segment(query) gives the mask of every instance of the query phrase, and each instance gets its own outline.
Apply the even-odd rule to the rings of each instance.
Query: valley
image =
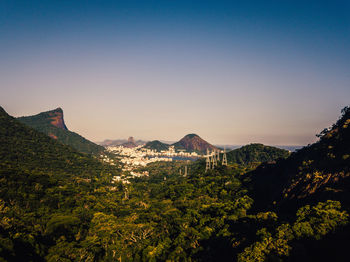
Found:
[[[319,142],[293,153],[277,148],[256,144],[250,144],[227,152],[228,165],[219,164],[206,171],[206,155],[198,155],[198,144],[207,146],[208,142],[200,142],[197,135],[188,135],[180,148],[172,144],[165,150],[150,149],[142,145],[132,147],[110,146],[100,155],[81,153],[52,137],[23,124],[1,109],[0,150],[1,155],[0,176],[0,209],[1,213],[0,256],[6,261],[112,261],[241,261],[264,261],[273,259],[307,261],[312,257],[322,261],[328,261],[333,251],[319,247],[328,246],[337,249],[337,261],[341,261],[346,251],[343,247],[349,232],[349,215],[350,210],[348,185],[349,171],[349,130],[350,108],[344,108],[342,116],[333,127],[323,132]],[[175,160],[176,157],[191,158],[191,160]],[[193,152],[184,152],[184,146],[190,148]]]
[[[0,262],[348,262],[350,238],[350,103],[349,73],[350,63],[350,0],[310,1],[142,0],[125,1],[95,0],[0,0]]]

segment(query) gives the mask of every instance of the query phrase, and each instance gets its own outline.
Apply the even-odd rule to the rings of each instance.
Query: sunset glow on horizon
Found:
[[[350,15],[350,2],[344,1],[296,1],[193,1],[4,1],[0,2],[0,84],[1,92],[0,105],[12,116],[32,115],[59,107],[63,109],[67,128],[93,141],[133,137],[137,139],[177,141],[189,133],[195,133],[213,144],[245,144],[255,142],[273,145],[305,145],[316,140],[315,135],[338,118],[342,108],[350,104]]]

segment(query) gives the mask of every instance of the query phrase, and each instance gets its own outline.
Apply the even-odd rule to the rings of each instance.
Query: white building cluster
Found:
[[[100,159],[104,162],[109,163],[109,164],[114,166],[115,165],[116,165],[113,159],[111,159],[106,155],[101,154],[100,157]]]
[[[137,168],[145,166],[152,162],[165,161],[169,162],[173,161],[173,157],[196,158],[201,156],[194,152],[190,153],[184,151],[176,152],[174,146],[170,146],[168,150],[163,150],[160,152],[153,150],[145,148],[141,145],[133,148],[129,148],[121,146],[112,146],[106,147],[107,151],[115,155],[116,162],[121,163],[124,175],[118,176],[113,177],[112,183],[121,182],[124,184],[130,183],[127,178],[134,177],[132,178],[139,177],[147,176],[149,175],[148,171],[137,172],[135,171]],[[111,159],[106,156],[100,155],[103,161],[112,164],[110,165],[115,165],[115,160]]]
[[[174,157],[199,157],[198,153],[193,152],[191,153],[182,151],[180,152],[176,152],[174,146],[170,146],[169,150],[164,150],[160,152],[142,147],[143,146],[139,146],[132,148],[128,148],[121,146],[111,146],[106,148],[108,151],[116,155],[119,159],[119,161],[132,169],[132,167],[145,166],[150,163],[154,162],[163,161],[172,161]]]

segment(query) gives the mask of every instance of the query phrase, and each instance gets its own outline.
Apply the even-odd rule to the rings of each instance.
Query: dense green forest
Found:
[[[80,152],[90,154],[97,154],[104,151],[104,148],[86,139],[80,135],[74,132],[69,131],[65,125],[63,118],[63,112],[61,108],[41,113],[33,116],[23,117],[19,117],[18,120],[23,123],[53,138],[66,145],[68,145]],[[56,126],[52,123],[59,122],[60,126]]]
[[[242,165],[246,165],[251,163],[255,163],[268,162],[274,161],[280,158],[286,158],[289,156],[289,152],[286,150],[270,146],[266,146],[262,144],[250,144],[237,149],[231,151],[227,153],[227,158],[228,162],[235,163]]]
[[[155,141],[151,141],[147,143],[146,144],[144,147],[145,148],[158,151],[159,152],[163,150],[168,150],[170,145],[163,143],[157,140],[153,140]]]
[[[202,161],[189,162],[153,163],[143,169],[150,171],[148,177],[129,179],[130,183],[112,183],[112,176],[120,175],[120,171],[102,163],[92,157],[80,153],[20,123],[0,109],[0,149],[1,154],[0,177],[0,260],[5,261],[330,261],[347,261],[346,256],[334,254],[334,250],[345,252],[349,217],[348,188],[344,183],[349,176],[349,138],[350,110],[346,107],[340,120],[330,129],[323,132],[319,142],[274,163],[264,163],[256,168],[243,162],[233,163],[226,167],[220,165],[207,173]],[[179,175],[186,165],[189,171],[187,176]],[[325,248],[330,242],[335,250]],[[334,179],[325,177],[330,174],[334,174]]]

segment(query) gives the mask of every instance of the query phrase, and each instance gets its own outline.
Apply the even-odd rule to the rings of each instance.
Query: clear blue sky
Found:
[[[196,133],[213,143],[242,144],[257,142],[268,144],[303,145],[314,141],[316,133],[335,122],[342,108],[350,103],[350,1],[178,1],[34,1],[1,0],[0,5],[0,104],[13,116],[29,115],[59,107],[63,108],[68,128],[81,134],[91,140],[98,141],[108,138],[124,138],[132,134],[135,138],[177,140],[188,133]]]

